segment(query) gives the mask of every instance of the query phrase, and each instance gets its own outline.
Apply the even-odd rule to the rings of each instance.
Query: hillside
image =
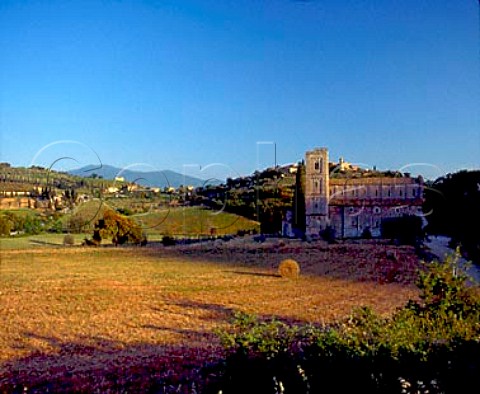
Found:
[[[193,202],[205,205],[217,210],[222,209],[253,220],[261,222],[261,231],[265,233],[278,233],[281,229],[281,221],[288,210],[292,210],[295,190],[295,173],[293,164],[275,168],[268,168],[262,171],[257,171],[250,176],[246,176],[233,179],[227,179],[225,184],[196,189],[197,201]]]
[[[78,189],[88,189],[105,187],[108,182],[101,179],[85,178],[64,172],[61,172],[37,166],[33,166],[28,168],[24,167],[13,167],[7,163],[0,163],[0,192],[23,191],[27,192],[35,190],[48,188],[65,190],[73,188]]]
[[[47,187],[61,189],[76,188],[104,188],[112,185],[115,177],[120,176],[129,182],[133,182],[143,186],[160,187],[171,186],[177,188],[182,185],[198,187],[203,185],[205,181],[198,178],[178,173],[170,170],[146,172],[139,171],[125,170],[109,165],[103,165],[100,169],[97,166],[91,165],[67,172],[61,172],[37,166],[29,167],[14,167],[7,163],[0,163],[0,191],[30,191],[39,187],[43,188]]]
[[[258,229],[258,223],[252,220],[231,213],[214,211],[197,207],[184,207],[172,208],[167,205],[160,208],[155,203],[147,212],[128,215],[141,226],[143,230],[149,237],[165,235],[182,236],[202,236],[214,234],[216,235],[235,234],[240,230],[247,231]],[[105,201],[95,200],[84,203],[73,211],[62,218],[62,227],[74,232],[92,232],[94,223],[102,216],[105,209],[112,209],[117,210],[118,206],[114,198]]]

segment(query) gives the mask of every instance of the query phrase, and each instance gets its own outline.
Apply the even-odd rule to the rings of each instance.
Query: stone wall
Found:
[[[333,205],[329,207],[329,218],[330,224],[334,229],[337,238],[360,237],[368,227],[373,237],[381,237],[381,223],[383,219],[396,217],[400,217],[404,215],[417,215],[422,213],[422,206],[412,205],[404,205],[392,206],[386,205],[380,206],[358,205],[354,206],[342,205]]]
[[[14,209],[29,208],[33,209],[36,208],[36,200],[32,198],[24,197],[4,197],[0,198],[0,209]]]

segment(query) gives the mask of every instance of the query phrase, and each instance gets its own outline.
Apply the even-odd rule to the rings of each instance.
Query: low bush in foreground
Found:
[[[379,316],[366,307],[354,311],[348,319],[331,326],[318,327],[289,325],[276,320],[262,321],[250,315],[237,314],[231,331],[219,333],[227,354],[219,385],[211,392],[234,393],[350,393],[356,392],[383,393],[462,393],[476,392],[480,386],[480,299],[478,287],[467,286],[465,276],[457,273],[457,257],[451,256],[443,263],[430,263],[420,275],[417,284],[421,292],[419,300],[410,302],[391,317]]]
[[[169,235],[165,235],[162,237],[162,241],[161,241],[164,246],[172,246],[176,245],[176,241],[175,238]]]

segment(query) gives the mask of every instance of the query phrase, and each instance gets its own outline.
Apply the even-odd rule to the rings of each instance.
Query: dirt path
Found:
[[[431,252],[437,256],[441,261],[446,255],[455,252],[448,245],[450,238],[443,236],[431,236],[429,242],[426,242],[426,245],[430,248]],[[476,283],[480,283],[480,267],[476,265],[471,265],[467,268],[467,262],[463,257],[460,261],[460,265],[465,271],[468,275],[475,279]]]

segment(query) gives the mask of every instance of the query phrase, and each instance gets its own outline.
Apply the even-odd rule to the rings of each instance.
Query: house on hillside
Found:
[[[118,193],[120,190],[121,189],[115,186],[110,186],[105,189],[104,188],[104,193],[109,194],[111,194]]]

